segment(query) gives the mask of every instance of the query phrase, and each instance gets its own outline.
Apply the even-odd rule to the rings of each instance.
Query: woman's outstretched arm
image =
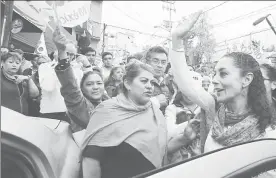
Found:
[[[173,74],[176,82],[181,92],[185,95],[192,101],[198,105],[203,109],[208,112],[213,112],[215,107],[215,101],[212,96],[212,95],[207,92],[201,87],[200,87],[196,84],[189,71],[187,66],[184,47],[183,43],[183,39],[187,34],[187,33],[193,26],[201,14],[199,13],[193,16],[190,22],[186,21],[181,24],[179,24],[177,28],[173,31],[172,36],[172,50],[170,53],[170,57],[172,69]]]

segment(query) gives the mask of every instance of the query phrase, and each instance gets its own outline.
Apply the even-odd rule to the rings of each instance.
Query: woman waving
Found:
[[[185,40],[189,32],[199,17],[201,13],[195,13],[191,20],[179,24],[172,34],[172,51],[170,54],[172,69],[176,82],[181,92],[185,95],[192,101],[201,107],[203,110],[201,121],[200,138],[201,142],[201,152],[204,152],[235,144],[252,140],[265,136],[265,129],[270,125],[272,116],[266,95],[266,91],[260,67],[257,61],[251,56],[247,54],[238,52],[227,54],[219,60],[215,68],[215,75],[213,81],[215,96],[213,96],[200,87],[195,87],[194,82],[188,71],[185,56],[185,52],[183,44],[183,39]]]

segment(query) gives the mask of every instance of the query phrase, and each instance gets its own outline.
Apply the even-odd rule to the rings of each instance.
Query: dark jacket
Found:
[[[164,94],[168,99],[168,103],[172,98],[173,94],[173,90],[170,82],[165,78],[165,80],[164,78],[160,84],[159,84],[157,80],[157,79],[153,82],[154,88],[153,96],[157,96],[161,94]],[[163,113],[164,115],[166,107],[165,105],[165,107],[161,107],[160,109]]]
[[[58,78],[61,84],[61,94],[64,98],[65,104],[67,108],[68,115],[70,119],[72,131],[75,132],[85,129],[89,123],[90,117],[92,113],[95,108],[99,103],[93,103],[88,100],[83,94],[78,84],[74,75],[72,67],[70,65],[62,68],[61,69],[60,65],[57,65],[55,70]]]
[[[110,82],[105,85],[105,89],[107,93],[110,98],[115,97],[120,93],[124,92],[122,90],[122,83],[121,83],[117,86],[113,83],[115,82]]]
[[[19,84],[17,84],[11,79],[9,79],[1,70],[1,105],[8,108],[23,114],[26,115],[28,115],[28,102],[27,102],[29,94],[27,86],[27,83],[23,82]]]

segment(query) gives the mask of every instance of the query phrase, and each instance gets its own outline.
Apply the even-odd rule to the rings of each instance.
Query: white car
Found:
[[[79,141],[72,134],[69,128],[69,123],[43,118],[34,118],[28,117],[1,106],[1,153],[2,178],[78,178],[80,169],[79,158]],[[136,178],[229,178],[244,178],[256,176],[263,172],[270,171],[260,176],[267,178],[276,177],[276,149],[276,139],[261,139],[213,151],[169,166],[136,176]]]
[[[196,157],[174,164],[165,167],[158,170],[156,170],[140,175],[134,178],[250,178],[254,177],[263,178],[276,178],[276,139],[260,139],[262,140],[257,140],[240,144],[233,146],[216,150],[211,152],[206,153]]]
[[[77,143],[75,142],[68,123],[50,119],[28,117],[14,111],[1,106],[1,170],[2,178],[78,178],[80,169],[79,158],[80,149]]]

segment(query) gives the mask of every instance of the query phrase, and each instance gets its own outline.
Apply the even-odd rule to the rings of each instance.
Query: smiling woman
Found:
[[[200,16],[200,13],[195,13],[190,22],[187,21],[179,24],[173,33],[172,37],[173,45],[173,50],[171,54],[171,61],[173,73],[181,92],[190,98],[193,102],[197,104],[202,108],[200,136],[201,146],[201,152],[206,152],[223,147],[225,147],[240,143],[257,139],[257,138],[266,137],[266,129],[273,127],[271,122],[272,114],[266,94],[264,82],[258,62],[250,55],[239,52],[235,52],[225,55],[217,64],[215,70],[215,75],[213,80],[215,95],[214,97],[202,88],[196,88],[189,74],[182,42],[183,38]]]
[[[100,69],[95,68],[91,71],[85,73],[82,78],[80,84],[77,81],[74,74],[73,69],[70,65],[70,63],[66,63],[64,66],[61,62],[56,67],[56,73],[59,80],[62,86],[61,89],[61,93],[64,98],[65,104],[67,108],[69,117],[71,122],[71,127],[74,132],[82,130],[86,128],[89,122],[90,116],[96,106],[104,100],[110,98],[104,94],[104,86],[102,74]]]

